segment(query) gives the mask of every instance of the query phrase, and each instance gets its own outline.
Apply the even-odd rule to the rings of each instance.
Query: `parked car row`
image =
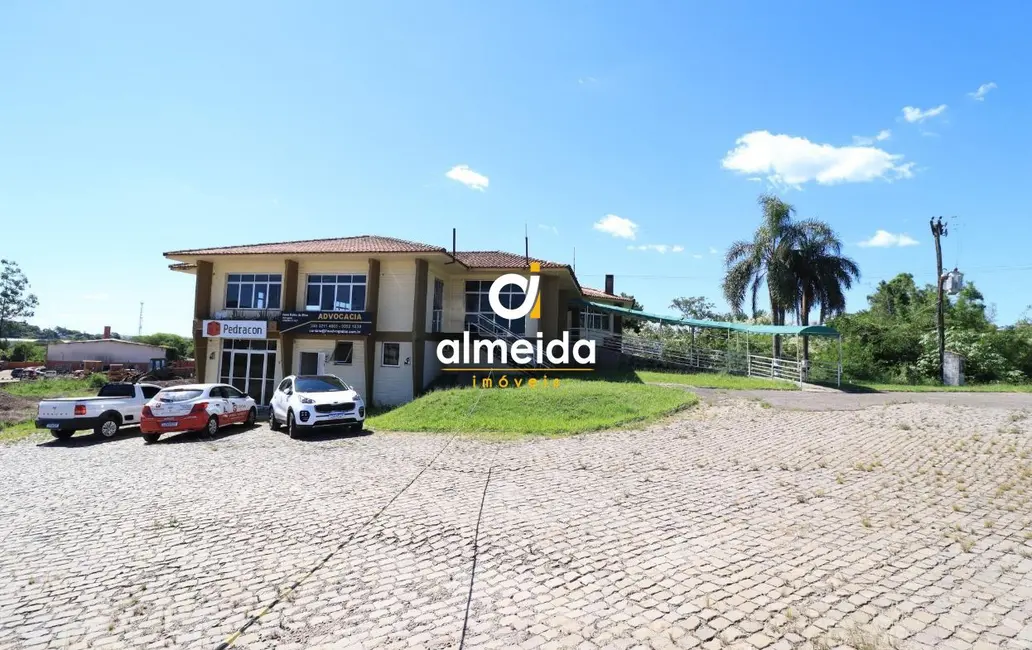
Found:
[[[53,370],[47,370],[44,366],[39,367],[17,368],[11,370],[11,375],[12,379],[30,380],[42,378],[53,378],[57,376],[57,372]]]
[[[69,439],[76,431],[91,430],[102,437],[113,437],[121,427],[138,425],[145,443],[155,443],[163,434],[194,431],[215,435],[222,427],[236,425],[254,426],[258,418],[258,406],[253,398],[226,384],[194,384],[163,387],[151,384],[111,383],[102,387],[96,397],[46,399],[39,403],[36,428],[47,429],[58,439]],[[290,437],[295,438],[318,427],[343,427],[351,431],[361,431],[366,415],[365,403],[355,390],[335,376],[288,376],[277,387],[271,402],[271,428],[276,431],[285,426]]]

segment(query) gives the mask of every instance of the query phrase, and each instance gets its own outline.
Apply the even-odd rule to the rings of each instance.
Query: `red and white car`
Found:
[[[193,384],[168,387],[161,390],[143,407],[140,422],[141,432],[146,443],[156,442],[163,433],[191,431],[204,431],[214,436],[222,426],[237,424],[254,425],[257,417],[257,408],[254,399],[230,385],[222,384]]]

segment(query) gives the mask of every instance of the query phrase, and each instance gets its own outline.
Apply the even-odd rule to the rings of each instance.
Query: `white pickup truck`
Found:
[[[147,384],[111,383],[100,388],[97,397],[45,399],[40,402],[35,423],[37,428],[50,430],[53,436],[59,439],[67,439],[79,430],[92,430],[100,436],[113,437],[122,426],[134,426],[139,424],[143,406],[162,389],[158,386]]]

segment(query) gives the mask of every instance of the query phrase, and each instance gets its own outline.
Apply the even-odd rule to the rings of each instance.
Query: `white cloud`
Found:
[[[984,101],[985,96],[992,90],[998,88],[994,81],[980,85],[976,91],[968,93],[968,96],[977,101]]]
[[[860,146],[868,146],[873,144],[877,141],[884,141],[891,138],[891,130],[887,129],[882,129],[879,133],[872,137],[864,136],[853,136],[853,144]]]
[[[703,255],[699,254],[694,254],[691,256],[695,259],[703,259]]]
[[[864,182],[881,179],[911,178],[913,163],[901,163],[902,155],[889,153],[875,147],[847,146],[838,147],[828,144],[814,143],[805,138],[781,134],[775,135],[767,131],[754,131],[744,135],[736,141],[736,147],[721,160],[723,168],[746,174],[765,174],[772,184],[799,187],[804,183],[812,181],[825,185],[847,182]]]
[[[684,251],[684,247],[680,245],[652,244],[647,245],[632,245],[627,247],[628,250],[646,251],[653,251],[662,254],[669,252],[676,253],[680,253]]]
[[[618,238],[634,240],[639,226],[634,222],[628,219],[612,214],[607,214],[600,220],[592,225],[594,229],[611,235]]]
[[[719,253],[718,249],[714,248],[715,247],[710,247],[709,249],[709,253],[712,255],[718,255]]]
[[[543,224],[539,224],[538,227],[539,229],[551,232],[556,235],[559,235],[558,230],[555,226],[551,226]]]
[[[591,76],[583,77],[578,79],[578,85],[590,85],[596,83],[597,79]]]
[[[489,178],[473,170],[468,165],[456,165],[446,173],[446,177],[459,182],[474,190],[483,191],[489,186]]]
[[[880,229],[869,239],[861,242],[858,244],[863,247],[904,247],[917,245],[920,243],[905,233],[896,234]]]
[[[947,104],[942,104],[931,109],[923,110],[915,107],[907,106],[902,109],[903,113],[903,119],[909,123],[920,123],[930,118],[935,117],[943,113],[947,108]]]
[[[102,292],[92,293],[84,294],[82,297],[83,300],[90,301],[101,302],[109,300],[109,294]]]

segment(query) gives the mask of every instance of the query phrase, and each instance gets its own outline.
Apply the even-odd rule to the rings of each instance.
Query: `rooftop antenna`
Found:
[[[143,314],[144,304],[141,300],[140,305],[140,309],[138,325],[138,336],[142,336]]]
[[[576,247],[573,247],[573,262],[572,267],[575,274],[576,271]]]
[[[528,268],[530,267],[529,246],[529,235],[527,229],[527,225],[525,222],[525,256]]]
[[[445,264],[451,264],[456,262],[456,237],[457,237],[456,233],[457,229],[453,226],[452,233],[452,250],[451,255],[452,259]]]

